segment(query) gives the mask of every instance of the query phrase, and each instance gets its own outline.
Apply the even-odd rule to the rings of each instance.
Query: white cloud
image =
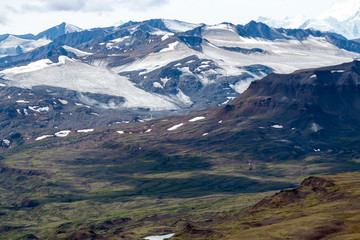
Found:
[[[35,0],[30,3],[26,3],[22,4],[22,11],[36,11],[40,12],[45,11],[55,11],[86,12],[104,12],[116,10],[115,9],[120,6],[132,11],[145,11],[150,8],[158,7],[167,4],[171,0],[61,0],[63,1],[55,0],[49,0],[43,1]]]
[[[226,21],[236,24],[244,24],[251,20],[256,19],[260,16],[275,18],[288,15],[305,14],[310,12],[309,16],[313,15],[320,14],[327,9],[333,0],[319,0],[315,1],[311,0],[275,0],[271,1],[267,0],[157,0],[30,0],[0,0],[0,34],[9,32],[16,34],[21,34],[30,32],[35,34],[48,28],[52,27],[65,21],[78,26],[84,29],[88,28],[109,26],[122,21],[140,21],[155,18],[163,18],[176,19],[196,23],[203,23],[214,24]]]
[[[0,23],[1,25],[5,25],[8,21],[8,20],[7,16],[5,12],[0,12]]]
[[[123,0],[118,2],[125,7],[132,10],[141,10],[139,11],[145,10],[151,8],[157,7],[168,4],[171,1],[169,0]]]
[[[64,0],[60,1],[56,0],[48,0],[45,5],[44,7],[49,10],[56,11],[78,11],[84,9],[85,5],[86,7],[86,2],[83,0]]]

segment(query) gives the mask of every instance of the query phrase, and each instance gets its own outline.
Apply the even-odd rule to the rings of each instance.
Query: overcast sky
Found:
[[[244,24],[251,20],[255,20],[260,16],[275,18],[282,18],[286,16],[305,15],[311,18],[318,16],[332,5],[336,1],[343,1],[341,0],[30,0],[0,0],[0,34],[9,33],[17,34],[32,33],[36,34],[46,29],[64,22],[71,23],[85,29],[96,27],[102,27],[116,25],[131,20],[144,20],[154,18],[161,18],[176,19],[196,23],[201,23],[214,24],[222,22],[231,22],[235,24]]]

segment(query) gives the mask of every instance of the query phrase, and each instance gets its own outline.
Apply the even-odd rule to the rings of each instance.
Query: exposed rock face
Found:
[[[321,197],[323,197],[326,195],[327,199],[329,197],[327,193],[327,188],[334,187],[335,183],[327,179],[318,177],[309,177],[302,182],[297,188],[287,190],[283,190],[277,193],[271,197],[266,198],[254,205],[247,215],[253,214],[265,207],[276,208],[282,207],[294,203],[299,202],[305,199],[308,195],[312,194],[316,194]]]
[[[270,116],[275,116],[281,112],[282,119],[289,121],[305,115],[311,116],[315,119],[319,117],[339,115],[348,118],[356,119],[360,118],[360,62],[355,61],[351,63],[340,65],[334,68],[323,68],[315,70],[307,70],[299,71],[289,75],[271,74],[259,81],[253,82],[245,93],[231,103],[230,105],[234,110],[231,114],[249,116],[259,114],[266,114]],[[220,112],[229,112],[230,107],[226,106]]]

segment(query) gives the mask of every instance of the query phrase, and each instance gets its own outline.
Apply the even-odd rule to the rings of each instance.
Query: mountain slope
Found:
[[[311,177],[303,181],[298,188],[283,190],[270,197],[264,199],[251,208],[245,215],[235,216],[230,216],[214,219],[205,223],[197,223],[198,226],[188,224],[182,232],[175,235],[172,239],[282,239],[286,238],[293,239],[358,239],[360,236],[360,231],[358,227],[360,206],[359,204],[360,196],[359,194],[360,184],[359,172],[355,173],[343,174],[333,176],[317,177]]]
[[[29,38],[22,36],[7,35],[1,40],[0,45],[0,56],[12,56],[19,55],[25,52],[29,52],[33,50],[42,46],[44,46],[50,43],[50,40],[43,39],[39,39],[37,40],[33,38]]]
[[[86,238],[127,239],[141,239],[146,236],[181,232],[186,226],[184,234],[207,234],[218,236],[218,230],[189,227],[188,223],[200,223],[211,228],[211,221],[225,217],[222,222],[237,225],[237,218],[256,202],[280,189],[294,187],[309,175],[330,174],[360,170],[359,121],[359,87],[360,64],[356,61],[337,66],[299,71],[292,74],[272,74],[261,80],[253,82],[247,90],[230,104],[213,109],[139,123],[132,125],[113,126],[95,129],[71,128],[55,128],[24,129],[3,139],[0,166],[0,179],[2,183],[0,190],[0,229],[4,238],[19,238],[32,235],[42,239]],[[306,186],[306,200],[318,194]],[[346,215],[343,223],[348,227],[348,220]],[[260,216],[255,224],[264,222]],[[330,99],[329,93],[336,97]]]

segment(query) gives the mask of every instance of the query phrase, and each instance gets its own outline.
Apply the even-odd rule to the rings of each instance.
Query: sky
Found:
[[[195,23],[217,24],[223,22],[230,22],[236,24],[244,24],[252,20],[256,20],[260,16],[279,19],[289,16],[304,15],[310,18],[315,18],[332,6],[334,2],[344,0],[226,0],[30,0],[0,0],[0,34],[10,33],[15,34],[37,33],[64,22],[70,23],[84,29],[119,25],[130,20],[137,21],[156,18],[175,19]]]

